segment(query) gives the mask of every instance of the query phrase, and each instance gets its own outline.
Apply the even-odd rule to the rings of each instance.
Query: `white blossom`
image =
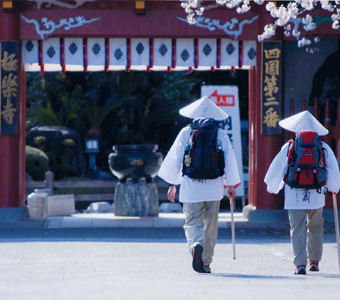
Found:
[[[284,35],[287,37],[289,37],[291,35],[290,31],[284,31]]]
[[[332,28],[335,29],[339,29],[339,20],[337,20],[332,23]]]
[[[337,10],[337,14],[332,14],[331,17],[333,21],[338,20],[340,20],[340,11],[338,8]]]
[[[302,39],[298,41],[298,47],[300,48],[305,46],[306,45],[312,44],[311,43],[311,41],[310,40],[305,38],[304,36]]]
[[[304,25],[304,29],[307,31],[315,30],[316,26],[314,22],[313,24],[313,20],[312,18],[308,13],[305,18],[302,18],[302,22]]]
[[[314,1],[312,0],[301,0],[303,1],[299,1],[302,7],[306,9],[307,10],[312,10],[314,7]]]
[[[211,9],[222,5],[229,9],[235,9],[237,13],[244,13],[249,11],[254,4],[261,5],[265,3],[265,7],[271,16],[275,19],[274,24],[269,24],[265,25],[263,34],[258,35],[258,40],[261,41],[274,37],[277,26],[284,27],[284,35],[287,37],[291,36],[295,37],[298,42],[298,47],[303,47],[313,42],[304,36],[301,31],[313,31],[317,27],[311,15],[317,15],[313,12],[305,15],[302,19],[302,24],[294,20],[302,13],[306,11],[311,11],[317,7],[328,12],[333,22],[331,27],[334,29],[340,29],[340,1],[316,0],[303,0],[287,1],[285,4],[278,7],[276,5],[277,1],[251,0],[215,0],[217,4],[206,6],[206,9]],[[189,24],[195,24],[197,17],[202,15],[204,11],[204,7],[202,6],[203,0],[180,0],[181,6],[187,14],[187,20]],[[308,48],[307,52],[312,53],[318,52],[318,48]],[[320,39],[317,37],[313,39],[316,44]]]
[[[265,40],[263,39],[268,39],[275,35],[275,29],[276,29],[275,25],[271,24],[269,24],[264,27],[264,33],[262,33],[262,34],[258,36],[258,40],[261,41]]]
[[[270,12],[274,9],[275,9],[275,4],[273,2],[269,2],[266,6],[266,10]]]
[[[290,31],[291,29],[291,24],[287,24],[284,28],[286,30]]]
[[[294,29],[293,28],[292,35],[298,39],[301,33],[301,32]]]
[[[330,1],[326,0],[320,0],[321,5],[322,9],[326,10],[331,12],[332,10],[333,12],[334,8],[332,4],[331,5]]]
[[[196,10],[196,14],[200,16],[201,15],[203,14],[204,10],[204,9],[205,8],[201,7]]]
[[[240,13],[244,13],[250,10],[251,7],[246,4],[241,5],[243,6],[237,8],[237,12]]]

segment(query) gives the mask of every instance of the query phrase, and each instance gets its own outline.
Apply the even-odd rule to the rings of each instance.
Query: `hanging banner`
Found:
[[[239,170],[240,177],[242,181],[236,190],[238,197],[243,197],[244,195],[243,171],[242,152],[241,137],[240,114],[238,91],[238,86],[210,86],[206,85],[201,87],[201,96],[207,96],[218,106],[229,115],[228,119],[223,122],[224,128],[228,134],[230,140],[234,150]]]
[[[0,134],[17,134],[17,110],[18,88],[18,46],[17,42],[7,41],[2,41],[0,44],[0,78],[1,82],[0,87]]]
[[[282,90],[281,86],[282,70],[282,42],[263,42],[262,63],[262,123],[262,127],[261,134],[269,134],[276,135],[281,133],[281,129],[278,123],[281,118],[281,98]]]

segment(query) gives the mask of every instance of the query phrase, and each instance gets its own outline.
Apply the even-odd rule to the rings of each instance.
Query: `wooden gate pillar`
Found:
[[[5,11],[2,2],[0,2],[0,39],[1,55],[0,74],[1,82],[0,87],[1,98],[0,120],[1,124],[0,131],[0,207],[19,207],[25,205],[25,144],[26,94],[25,90],[26,84],[25,73],[22,68],[21,58],[20,25],[20,20],[19,9],[15,7],[19,3],[13,2],[14,7]]]
[[[262,74],[261,70],[262,62],[262,43],[257,43],[258,54],[257,55],[257,66],[251,68],[249,74],[249,157],[249,190],[248,194],[249,198],[249,204],[254,206],[258,209],[283,209],[283,197],[281,192],[277,195],[267,193],[267,188],[264,182],[264,178],[269,166],[273,159],[280,150],[283,144],[283,134],[279,135],[264,135],[261,133],[262,119],[262,105],[261,100]]]

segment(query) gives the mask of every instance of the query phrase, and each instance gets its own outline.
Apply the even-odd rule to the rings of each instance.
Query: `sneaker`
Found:
[[[204,266],[206,273],[211,273],[211,269],[209,265],[208,266]]]
[[[207,272],[204,266],[202,258],[203,250],[203,249],[202,245],[198,244],[194,247],[193,252],[193,259],[192,266],[195,271],[199,273],[207,273]]]
[[[309,263],[310,266],[309,271],[316,272],[320,271],[319,270],[319,262],[314,260],[310,260]]]
[[[306,275],[306,265],[300,265],[296,267],[295,272],[294,274],[299,275]]]

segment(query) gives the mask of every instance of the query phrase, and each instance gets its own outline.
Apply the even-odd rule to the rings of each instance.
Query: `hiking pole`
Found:
[[[231,219],[231,224],[232,236],[233,252],[233,259],[236,259],[236,255],[235,242],[235,227],[234,220],[233,209],[234,211],[233,206],[233,198],[231,197],[229,197],[230,203]]]
[[[339,229],[339,221],[338,217],[337,202],[336,193],[332,191],[333,201],[334,217],[335,223],[336,237],[338,253],[339,272],[340,275],[340,246]]]

